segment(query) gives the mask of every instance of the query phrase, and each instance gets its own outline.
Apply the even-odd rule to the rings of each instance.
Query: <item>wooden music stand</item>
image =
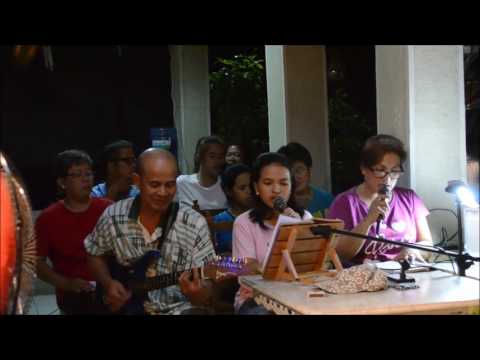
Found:
[[[326,275],[333,276],[343,268],[335,250],[334,235],[327,237],[312,234],[310,227],[321,225],[327,225],[337,229],[343,229],[343,221],[336,219],[326,219],[314,218],[313,223],[303,224],[280,225],[278,234],[273,243],[270,252],[267,256],[266,262],[263,271],[263,277],[268,280],[288,281],[305,279],[309,277],[320,275]],[[328,271],[325,267],[329,258],[335,266],[336,271]]]

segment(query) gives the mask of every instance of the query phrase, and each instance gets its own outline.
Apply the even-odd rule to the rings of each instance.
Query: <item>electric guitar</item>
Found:
[[[120,282],[125,288],[131,292],[131,297],[121,309],[115,312],[110,309],[105,302],[105,290],[98,282],[96,289],[96,297],[98,301],[104,304],[106,313],[131,315],[138,314],[144,314],[144,303],[148,298],[148,292],[157,289],[162,289],[177,284],[179,276],[186,270],[172,273],[163,274],[153,277],[146,277],[147,270],[158,261],[161,253],[157,250],[150,250],[135,263],[131,266],[123,266],[117,263],[114,258],[110,258],[108,264],[112,278]],[[199,275],[201,279],[210,279],[220,284],[221,292],[225,299],[225,288],[231,288],[228,292],[227,298],[233,302],[234,295],[239,286],[236,277],[242,275],[246,275],[255,273],[255,265],[243,259],[218,257],[215,260],[203,267],[199,268]],[[222,285],[223,279],[227,280]]]

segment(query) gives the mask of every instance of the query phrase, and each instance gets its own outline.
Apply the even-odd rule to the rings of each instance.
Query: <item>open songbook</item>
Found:
[[[272,251],[273,245],[274,245],[279,232],[281,225],[308,224],[314,224],[312,216],[305,216],[305,219],[301,219],[289,217],[290,216],[280,215],[276,224],[268,247],[267,254],[262,264],[261,270],[262,274],[264,270],[269,258]]]
[[[318,227],[322,228],[327,227],[338,229],[343,228],[343,222],[338,219],[329,219],[313,218],[310,216],[299,219],[281,216],[278,220],[273,232],[271,241],[269,242],[266,256],[262,264],[262,275],[264,279],[271,280],[299,280],[308,277],[327,273],[331,275],[334,273],[328,269],[329,264],[328,261],[331,260],[337,272],[341,270],[342,266],[335,249],[334,235],[329,235],[317,234]]]

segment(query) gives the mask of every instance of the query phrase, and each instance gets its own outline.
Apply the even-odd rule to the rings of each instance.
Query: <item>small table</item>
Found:
[[[419,288],[407,290],[399,290],[392,288],[377,292],[364,292],[352,294],[327,294],[322,297],[308,297],[308,293],[315,287],[297,282],[271,281],[263,279],[261,275],[239,277],[240,283],[253,289],[255,301],[278,314],[319,315],[348,315],[359,314],[370,315],[403,314],[479,314],[480,304],[480,281],[469,277],[461,277],[441,271],[430,271],[432,272],[413,273],[407,275],[414,277]]]

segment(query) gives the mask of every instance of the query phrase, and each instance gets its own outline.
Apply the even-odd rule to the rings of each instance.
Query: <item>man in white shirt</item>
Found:
[[[227,199],[221,187],[220,173],[223,169],[225,162],[225,154],[226,148],[224,143],[219,137],[213,136],[208,136],[201,139],[197,146],[196,160],[198,160],[199,167],[198,172],[190,175],[180,175],[177,179],[177,194],[180,204],[188,206],[193,206],[194,200],[198,201],[198,206],[203,210],[227,208]]]

